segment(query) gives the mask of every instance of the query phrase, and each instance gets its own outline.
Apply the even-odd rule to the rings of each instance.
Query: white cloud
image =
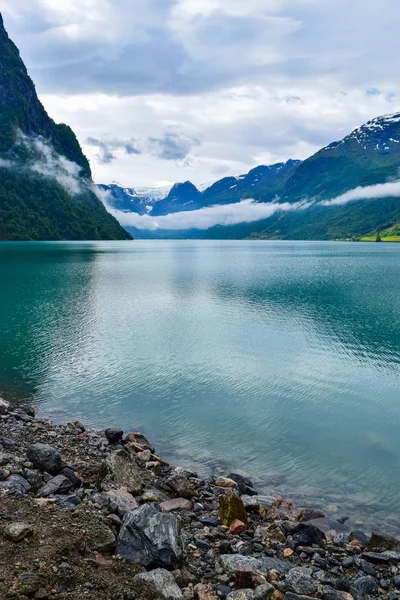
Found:
[[[106,183],[116,180],[133,187],[192,179],[196,185],[226,175],[244,172],[257,164],[307,156],[375,116],[397,110],[400,96],[400,83],[397,76],[397,58],[400,49],[398,0],[354,0],[236,0],[45,0],[3,0],[2,7],[7,29],[19,47],[47,109],[54,119],[71,124],[92,161],[92,167],[96,181]],[[144,152],[137,156],[115,151],[116,159],[103,165],[97,161],[98,150],[85,144],[86,139],[162,139],[170,127],[178,128],[191,140],[201,140],[201,145],[193,145],[186,160],[170,160],[168,152]]]
[[[54,178],[66,191],[72,195],[77,195],[83,192],[82,184],[83,180],[80,176],[81,171],[81,167],[74,162],[70,161],[63,156],[58,154],[44,139],[39,136],[28,136],[19,131],[19,143],[21,143],[34,153],[34,158],[28,164],[28,168],[34,172],[48,178]]]
[[[309,205],[302,203],[293,204],[287,203],[258,203],[253,200],[249,199],[235,204],[217,205],[193,211],[179,212],[159,217],[152,217],[148,215],[139,215],[135,213],[126,213],[108,208],[109,212],[115,216],[123,226],[154,231],[159,229],[166,230],[182,230],[197,229],[204,230],[217,225],[224,226],[247,222],[255,222],[270,217],[276,212],[303,209]]]
[[[400,181],[392,182],[362,187],[361,186],[347,192],[333,199],[321,202],[320,204],[326,206],[338,206],[346,204],[353,201],[361,200],[378,199],[394,197],[400,197]]]

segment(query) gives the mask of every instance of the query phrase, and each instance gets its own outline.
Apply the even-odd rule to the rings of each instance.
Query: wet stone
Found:
[[[117,444],[121,442],[122,442],[123,434],[123,430],[118,428],[109,428],[105,430],[105,435],[110,444]]]

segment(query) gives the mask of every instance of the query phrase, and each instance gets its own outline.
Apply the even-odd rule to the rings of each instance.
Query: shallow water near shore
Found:
[[[137,241],[131,242],[67,243],[0,243],[0,390],[12,398],[28,400],[41,406],[41,413],[59,421],[78,419],[92,427],[122,426],[125,430],[141,430],[156,443],[159,453],[176,464],[196,467],[200,474],[238,470],[248,473],[261,488],[304,504],[319,505],[338,516],[349,515],[373,524],[387,524],[392,531],[400,531],[398,512],[400,449],[400,245],[313,242],[213,241]]]

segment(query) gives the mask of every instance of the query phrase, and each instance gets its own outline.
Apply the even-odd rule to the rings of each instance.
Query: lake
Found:
[[[303,504],[318,505],[338,516],[347,515],[371,523],[384,521],[393,530],[400,530],[398,512],[400,446],[400,245],[310,242],[226,241],[138,241],[85,243],[0,243],[0,390],[9,397],[39,404],[41,413],[61,422],[77,418],[90,427],[120,426],[126,430],[141,430],[156,443],[158,452],[176,464],[195,467],[201,475],[236,471],[248,473],[259,487]]]

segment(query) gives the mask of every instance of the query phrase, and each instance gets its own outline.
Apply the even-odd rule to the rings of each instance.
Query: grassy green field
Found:
[[[400,236],[396,235],[393,236],[381,237],[381,242],[400,242]],[[376,242],[376,235],[372,236],[364,236],[360,238],[360,241],[365,242]]]

